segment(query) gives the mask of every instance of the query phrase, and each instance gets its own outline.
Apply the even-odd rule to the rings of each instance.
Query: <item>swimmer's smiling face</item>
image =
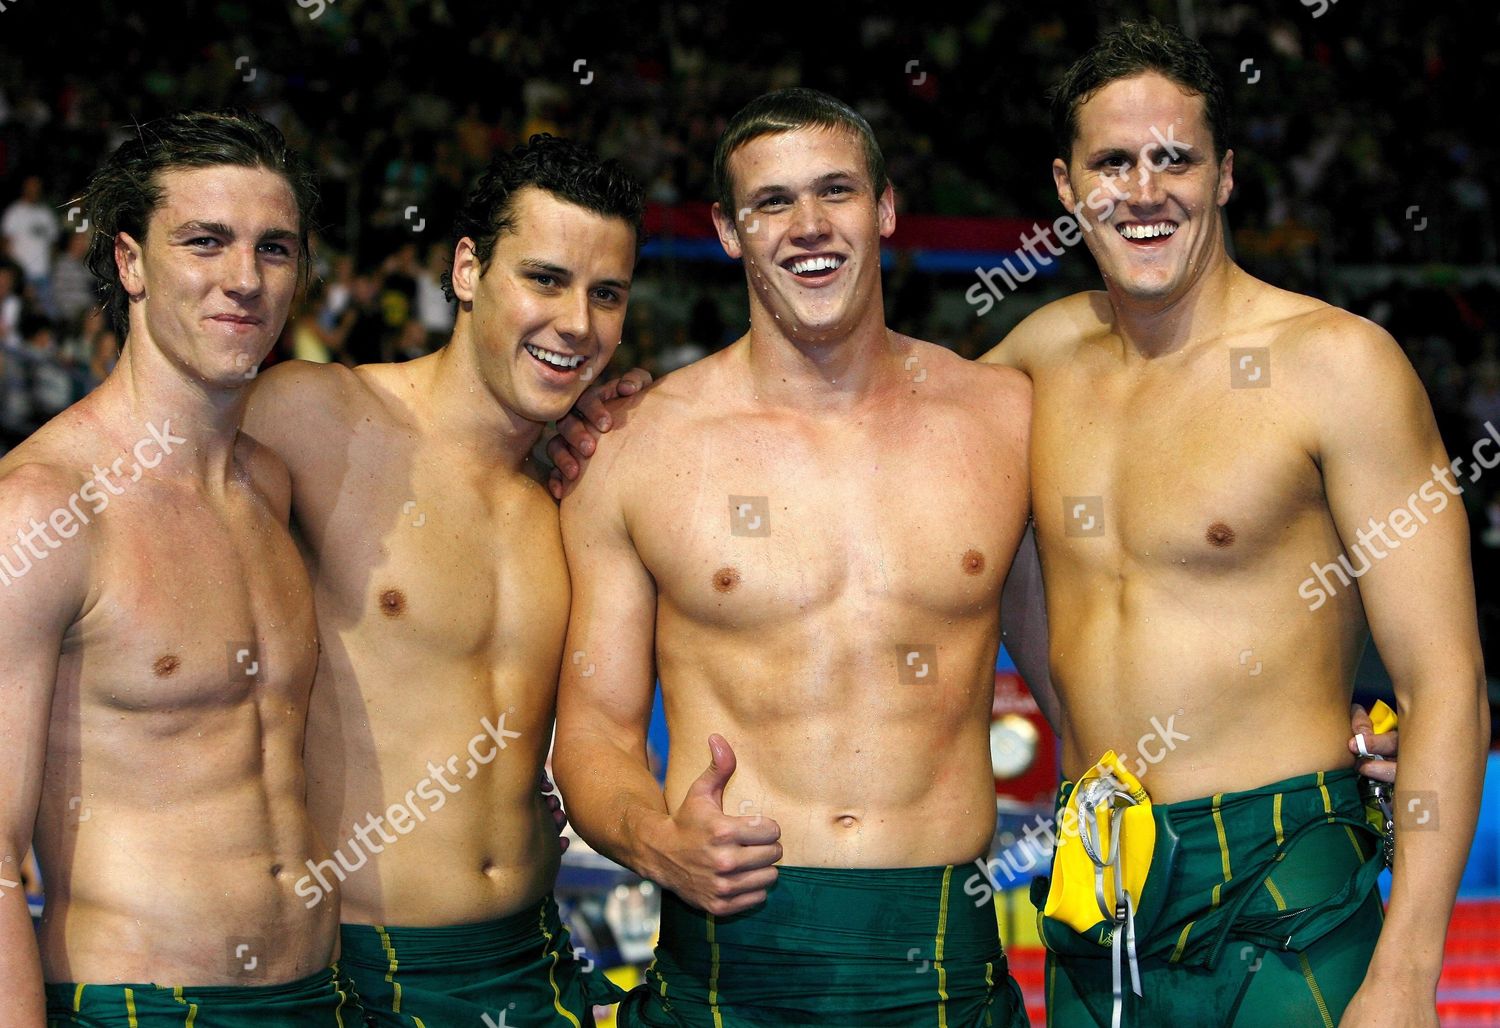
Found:
[[[755,137],[733,151],[727,161],[737,209],[728,213],[715,203],[713,212],[721,243],[729,256],[743,260],[751,288],[752,304],[780,333],[798,344],[834,344],[851,333],[862,320],[883,315],[880,287],[879,245],[895,228],[894,197],[889,185],[879,196],[874,192],[863,148],[854,132],[840,128],[809,127]]]
[[[292,189],[282,174],[263,168],[219,165],[210,167],[167,169],[157,177],[163,198],[148,220],[144,240],[121,231],[116,240],[115,255],[122,285],[131,297],[129,343],[143,346],[146,340],[174,365],[211,386],[242,388],[280,335],[298,286],[300,220]]]
[[[1232,192],[1232,150],[1218,161],[1203,99],[1154,71],[1110,82],[1077,107],[1077,130],[1069,161],[1054,160],[1053,173],[1059,198],[1070,212],[1082,203],[1080,215],[1097,229],[1084,235],[1109,288],[1133,300],[1169,304],[1181,298],[1200,275],[1226,258],[1219,211]]]
[[[635,255],[634,229],[622,218],[602,216],[532,185],[513,196],[512,227],[498,236],[487,267],[481,268],[469,239],[460,240],[455,252],[452,287],[467,317],[456,337],[473,348],[475,362],[492,393],[505,408],[527,421],[546,422],[565,416],[589,382],[606,367],[621,339]]]

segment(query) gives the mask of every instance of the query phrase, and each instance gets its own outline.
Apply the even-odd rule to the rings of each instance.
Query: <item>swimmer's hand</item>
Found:
[[[555,824],[559,836],[560,852],[565,852],[570,842],[569,838],[563,834],[568,822],[567,814],[563,807],[560,797],[556,794],[554,786],[543,769],[540,778],[540,792],[546,802]]]
[[[581,396],[571,412],[557,422],[558,433],[547,443],[547,453],[554,466],[548,486],[555,498],[561,500],[580,476],[587,461],[594,454],[598,437],[611,429],[611,420],[605,405],[606,401],[633,395],[651,385],[652,375],[642,368],[633,368],[617,379],[592,385]]]
[[[1369,713],[1359,703],[1351,706],[1351,731],[1353,735],[1347,744],[1351,753],[1359,757],[1356,766],[1360,774],[1373,780],[1389,783],[1395,782],[1397,766],[1396,760],[1399,730],[1394,729],[1376,735]],[[1382,759],[1360,756],[1359,736],[1363,737],[1366,751]]]
[[[719,917],[739,913],[764,902],[777,877],[776,863],[782,856],[779,824],[761,815],[737,816],[723,812],[723,790],[736,768],[736,758],[728,742],[717,734],[708,737],[712,760],[703,774],[690,786],[679,809],[663,820],[648,844],[655,858],[650,876],[691,905]]]

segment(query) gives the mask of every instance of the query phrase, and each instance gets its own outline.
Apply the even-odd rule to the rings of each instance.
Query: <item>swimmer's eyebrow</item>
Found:
[[[232,241],[237,235],[229,226],[221,222],[195,221],[185,223],[174,230],[173,236],[179,238],[187,238],[205,234],[219,236]],[[259,238],[261,242],[297,240],[297,233],[287,228],[273,227],[262,233]]]
[[[539,258],[524,257],[517,262],[519,267],[552,275],[561,279],[571,280],[573,272],[567,268]],[[630,288],[630,280],[603,279],[594,284],[608,286],[626,291]]]
[[[820,176],[812,181],[810,185],[815,190],[836,182],[855,183],[859,178],[857,173],[851,170],[839,169]],[[760,187],[748,194],[747,201],[752,205],[768,196],[779,194],[789,194],[797,191],[792,187],[782,184],[770,184]]]

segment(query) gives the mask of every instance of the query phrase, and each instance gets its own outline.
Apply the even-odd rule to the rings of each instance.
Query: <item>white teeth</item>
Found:
[[[802,274],[810,271],[829,270],[839,268],[843,262],[842,258],[832,257],[817,257],[804,259],[793,263],[790,270],[795,274]]]
[[[528,353],[548,364],[561,369],[568,370],[576,368],[585,362],[587,358],[583,355],[567,356],[539,348],[531,344],[522,344]]]
[[[1177,225],[1169,223],[1143,224],[1135,223],[1118,227],[1120,234],[1128,239],[1145,239],[1171,235],[1175,233]]]

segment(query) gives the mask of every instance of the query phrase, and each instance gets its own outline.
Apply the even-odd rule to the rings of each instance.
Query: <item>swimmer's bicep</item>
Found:
[[[28,465],[0,478],[0,780],[8,784],[0,792],[0,859],[24,857],[37,811],[57,674],[64,638],[81,611],[87,594],[88,530],[84,518],[92,518],[93,508],[79,501],[77,483],[51,469]],[[0,869],[0,877],[14,868],[8,863]]]
[[[1412,367],[1384,331],[1346,350],[1345,378],[1323,392],[1331,397],[1320,417],[1318,448],[1328,507],[1352,567],[1370,566],[1358,583],[1369,626],[1389,670],[1397,680],[1465,673],[1478,655],[1477,619],[1468,542],[1468,524],[1460,493],[1472,473],[1467,455],[1457,455],[1457,473],[1440,437],[1428,397]]]
[[[572,590],[567,647],[559,688],[559,732],[607,726],[633,734],[638,728],[643,742],[654,692],[654,636],[657,589],[629,534],[614,475],[598,474],[582,481],[561,506],[562,531]]]

